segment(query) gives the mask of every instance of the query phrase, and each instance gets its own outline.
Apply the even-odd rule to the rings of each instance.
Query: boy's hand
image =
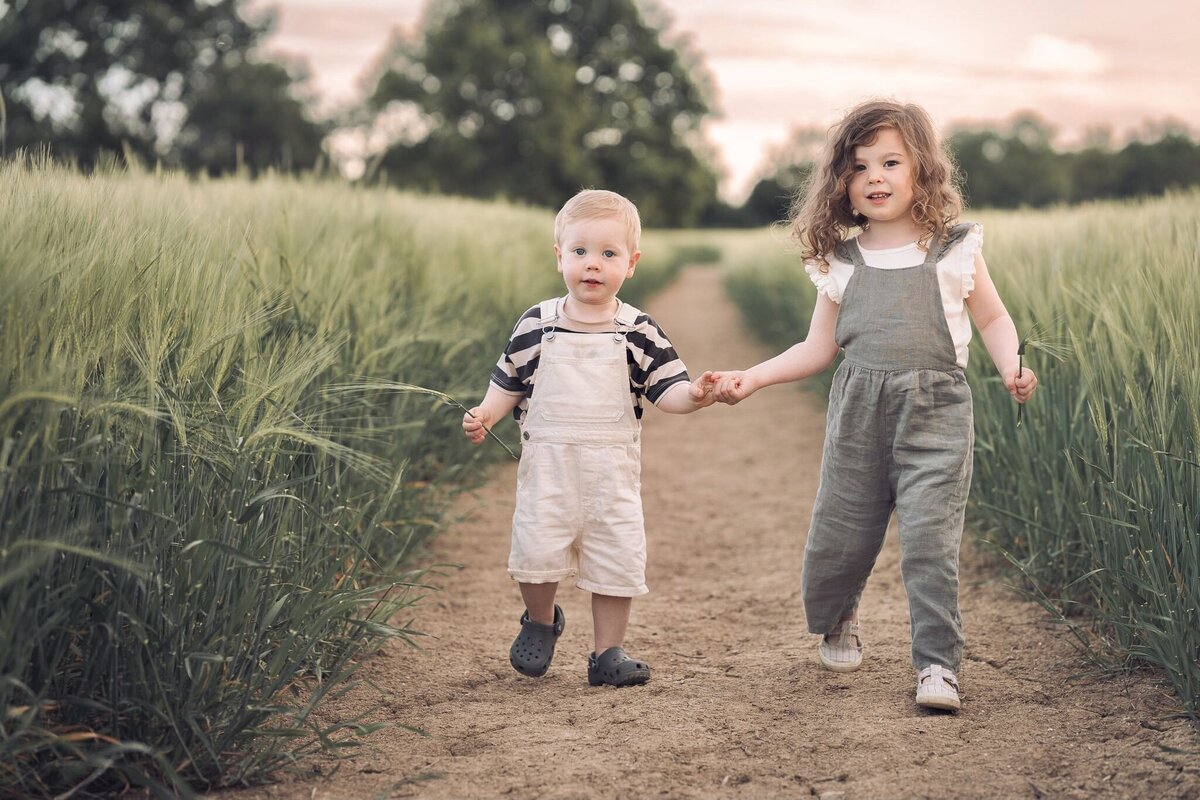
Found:
[[[478,406],[471,409],[463,416],[462,425],[464,433],[473,444],[479,445],[484,439],[493,422],[483,408]]]
[[[715,393],[716,400],[730,405],[734,405],[750,396],[754,390],[746,376],[746,371],[732,371],[712,373],[717,382]]]
[[[717,382],[713,372],[707,371],[690,384],[689,393],[692,400],[699,409],[712,405],[716,400],[715,391]]]
[[[1019,378],[1015,370],[1003,378],[1006,388],[1018,403],[1024,403],[1031,397],[1038,385],[1037,377],[1031,369],[1027,367],[1022,369]]]

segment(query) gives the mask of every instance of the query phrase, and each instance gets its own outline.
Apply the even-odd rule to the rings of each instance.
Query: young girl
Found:
[[[1008,391],[1021,404],[1032,395],[1038,380],[1027,367],[1018,375],[1018,333],[991,279],[981,253],[982,229],[977,223],[954,224],[961,207],[951,164],[926,113],[915,105],[873,100],[854,108],[833,131],[822,161],[797,203],[792,232],[819,293],[806,340],[746,371],[717,373],[717,399],[734,405],[765,386],[803,379],[827,368],[841,349],[846,354],[831,386],[821,478],[804,557],[802,588],[809,632],[824,634],[818,648],[821,662],[832,671],[849,672],[861,667],[862,641],[856,606],[882,545],[891,510],[897,511],[903,576],[909,599],[918,705],[951,710],[960,708],[957,677],[963,641],[958,605],[958,560],[965,505],[971,476],[973,440],[972,396],[963,374],[971,332],[968,310]]]

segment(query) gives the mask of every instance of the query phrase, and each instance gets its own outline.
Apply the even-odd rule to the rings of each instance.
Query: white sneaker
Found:
[[[935,664],[926,668],[919,673],[916,695],[916,703],[920,706],[931,708],[954,711],[960,710],[961,705],[958,689],[958,683],[954,673],[944,667]]]
[[[861,625],[857,622],[843,619],[833,631],[822,638],[818,650],[821,662],[827,669],[837,672],[851,672],[861,668],[863,644],[861,637]]]

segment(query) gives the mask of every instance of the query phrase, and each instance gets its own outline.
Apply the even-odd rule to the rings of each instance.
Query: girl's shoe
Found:
[[[540,677],[546,673],[553,657],[556,641],[562,633],[565,623],[565,617],[560,607],[556,604],[554,608],[554,623],[550,624],[540,623],[530,620],[527,609],[520,619],[521,629],[510,649],[510,663],[519,673],[531,677]]]
[[[859,623],[851,620],[842,620],[833,631],[822,638],[818,650],[821,662],[827,669],[837,672],[851,672],[861,668],[863,644],[861,637],[861,627]]]
[[[937,709],[953,711],[959,710],[961,706],[958,688],[958,683],[954,673],[942,666],[934,664],[919,672],[916,696],[916,703],[920,706]]]
[[[618,687],[645,684],[650,678],[650,666],[644,662],[630,658],[620,646],[613,646],[597,656],[594,652],[589,655],[588,664],[588,681],[591,686],[606,684]]]

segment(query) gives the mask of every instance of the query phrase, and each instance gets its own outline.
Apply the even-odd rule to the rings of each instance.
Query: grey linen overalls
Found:
[[[802,587],[809,632],[827,634],[856,607],[883,543],[892,509],[897,513],[903,578],[910,606],[913,663],[919,671],[932,663],[958,670],[963,640],[958,604],[959,548],[972,468],[973,434],[972,395],[956,356],[941,299],[936,263],[971,227],[960,223],[940,246],[932,244],[922,265],[899,269],[874,269],[865,264],[856,239],[838,245],[835,254],[855,267],[840,304],[834,337],[846,356],[835,374],[830,394],[821,476],[804,557]]]
[[[527,413],[521,421],[522,447],[508,571],[513,580],[528,583],[557,582],[575,573],[579,589],[610,596],[631,597],[649,592],[645,582],[646,544],[640,489],[640,427],[632,400],[626,338],[641,311],[623,302],[618,308],[612,333],[574,333],[553,329],[559,316],[558,299],[541,303],[542,342],[535,382]]]

